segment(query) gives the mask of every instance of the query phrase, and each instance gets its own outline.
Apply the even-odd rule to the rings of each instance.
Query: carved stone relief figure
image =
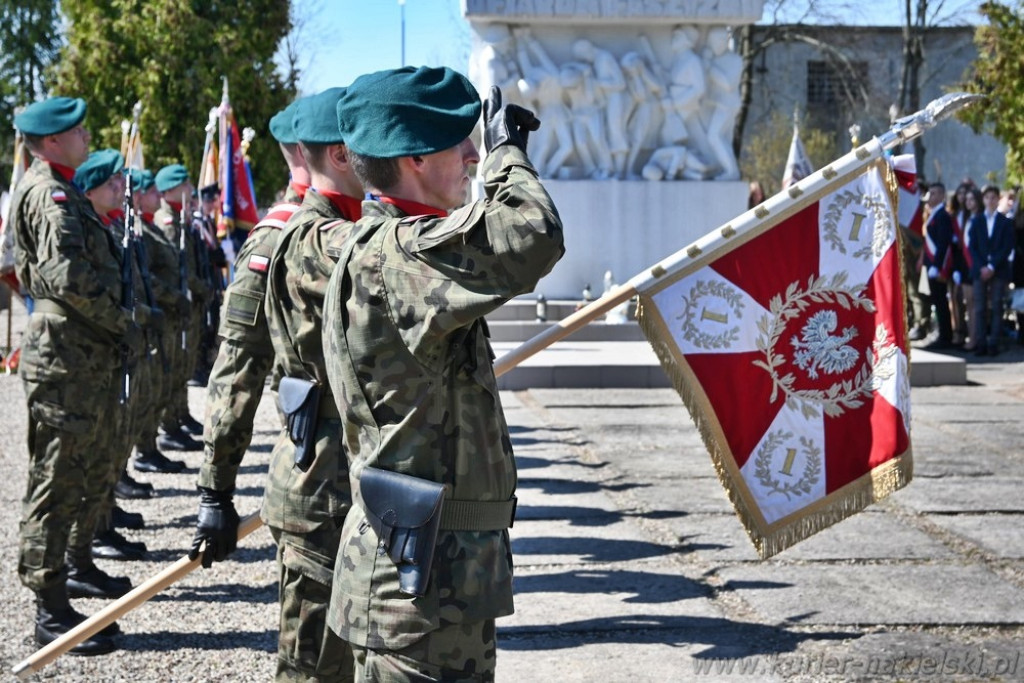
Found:
[[[629,143],[626,138],[626,121],[627,109],[630,101],[626,91],[626,81],[618,61],[610,51],[597,47],[588,39],[580,39],[573,44],[573,55],[592,66],[594,77],[594,86],[598,96],[604,102],[607,143],[613,159],[613,177],[620,178],[624,176],[629,148]]]
[[[636,168],[637,160],[641,153],[648,153],[659,145],[659,131],[665,116],[661,102],[665,94],[665,87],[639,52],[629,52],[623,56],[621,62],[631,100],[626,126],[629,149],[625,169],[625,177],[633,179],[640,177]]]
[[[707,142],[720,171],[714,178],[721,180],[739,180],[739,172],[732,146],[732,137],[735,119],[740,107],[739,83],[742,71],[742,58],[729,48],[729,34],[725,27],[714,27],[709,31],[706,54],[709,114],[707,125]]]
[[[573,138],[570,113],[564,102],[560,70],[541,45],[532,35],[527,27],[513,29],[517,44],[518,64],[523,76],[518,83],[518,88],[529,105],[535,108],[542,123],[541,127],[530,135],[530,157],[541,176],[547,178],[557,177],[559,170],[573,153]]]
[[[560,67],[562,86],[568,99],[573,121],[572,125],[576,153],[579,158],[583,176],[598,179],[610,179],[614,172],[612,157],[607,145],[604,124],[603,108],[594,85],[594,77],[589,63],[567,62]]]
[[[712,168],[702,162],[688,147],[680,145],[662,147],[654,151],[642,170],[642,175],[645,179],[653,181],[682,179],[687,180],[698,180],[705,179]]]
[[[514,49],[512,34],[508,26],[501,24],[493,24],[485,27],[479,34],[484,45],[471,66],[471,79],[477,83],[482,97],[487,97],[491,86],[499,87],[508,102],[523,104],[516,85],[520,77],[519,69],[513,57]]]
[[[673,30],[671,39],[672,59],[668,73],[669,91],[672,108],[662,132],[662,144],[669,145],[687,143],[692,147],[703,147],[705,135],[699,120],[699,114],[702,101],[707,93],[705,77],[705,65],[694,50],[699,37],[699,31],[693,26],[681,26]]]

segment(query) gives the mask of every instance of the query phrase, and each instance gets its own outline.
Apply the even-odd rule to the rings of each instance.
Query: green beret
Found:
[[[174,188],[188,181],[189,177],[186,168],[180,164],[171,164],[160,169],[155,176],[155,184],[158,191],[165,192]]]
[[[154,174],[149,170],[143,170],[132,168],[129,171],[133,192],[145,192],[155,184]]]
[[[269,127],[271,135],[281,144],[296,144],[298,140],[295,135],[293,128],[293,118],[299,102],[306,98],[301,98],[292,102],[284,109],[273,116],[269,122]]]
[[[347,90],[342,87],[335,87],[309,97],[304,98],[297,103],[293,119],[293,127],[295,136],[300,142],[314,144],[340,144],[345,142],[338,127],[337,106],[338,102]]]
[[[124,157],[115,149],[104,149],[91,153],[85,162],[78,167],[74,176],[74,183],[83,191],[89,191],[105,183],[114,175],[121,172],[124,167]]]
[[[348,147],[360,155],[381,158],[393,158],[435,153],[456,146],[470,135],[480,115],[482,105],[476,90],[465,76],[449,68],[406,67],[367,74],[356,78],[338,102],[337,111],[340,131]]]
[[[82,98],[52,97],[30,105],[14,117],[14,126],[25,135],[40,136],[54,135],[72,129],[83,121],[86,114],[87,104]]]

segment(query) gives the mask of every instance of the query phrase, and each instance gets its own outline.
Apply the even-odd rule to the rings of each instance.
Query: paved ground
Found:
[[[1024,352],[1016,351],[979,363],[969,356],[969,385],[913,389],[915,481],[888,500],[767,561],[758,561],[714,474],[710,461],[679,398],[668,389],[538,389],[503,393],[520,467],[519,516],[512,533],[517,562],[515,615],[499,621],[499,681],[695,681],[1024,680],[1024,361]],[[276,634],[275,580],[270,536],[263,528],[247,540],[233,561],[193,575],[123,619],[122,651],[102,659],[64,658],[36,678],[57,681],[266,681],[271,677]],[[0,377],[0,525],[9,530],[0,541],[0,666],[5,671],[31,653],[31,597],[15,578],[18,501],[24,489],[24,406],[19,380]],[[194,478],[200,455],[189,454],[187,474],[138,476],[157,485],[159,498],[124,506],[145,513],[150,527],[127,534],[150,545],[152,562],[103,565],[140,582],[180,556],[188,545],[195,514]],[[260,409],[253,450],[239,481],[238,507],[243,513],[257,509],[274,430],[274,412],[268,397]],[[202,390],[190,394],[194,414],[202,415]],[[102,603],[80,600],[82,611],[95,611]]]

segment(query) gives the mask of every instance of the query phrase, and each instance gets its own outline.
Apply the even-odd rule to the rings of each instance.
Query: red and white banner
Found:
[[[814,168],[799,137],[798,125],[794,125],[793,135],[788,155],[781,187],[786,189],[814,172]]]
[[[688,407],[711,453],[718,474],[762,559],[858,511],[907,484],[912,476],[910,441],[910,382],[899,251],[895,176],[884,160],[876,160],[845,178],[826,168],[824,177],[835,179],[814,192],[791,188],[786,203],[749,212],[755,227],[693,265],[640,293],[640,324]]]

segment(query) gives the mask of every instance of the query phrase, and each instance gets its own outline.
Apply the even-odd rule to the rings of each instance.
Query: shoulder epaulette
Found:
[[[272,207],[253,229],[254,230],[264,227],[268,227],[276,229],[283,229],[292,215],[299,209],[301,205],[288,202],[283,202]]]
[[[404,217],[400,220],[400,224],[404,225],[413,224],[418,222],[422,220],[439,218],[440,216],[436,214],[422,214],[418,215],[412,215]]]
[[[319,227],[319,231],[324,232],[328,231],[336,227],[351,223],[351,222],[344,219],[337,219],[324,224]]]

